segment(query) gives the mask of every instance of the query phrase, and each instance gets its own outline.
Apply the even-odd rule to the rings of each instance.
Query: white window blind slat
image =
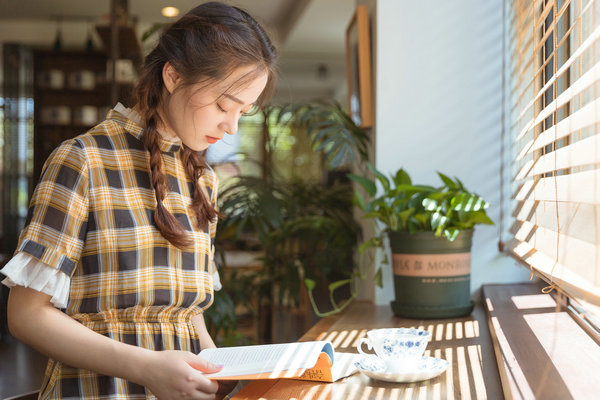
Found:
[[[542,132],[535,140],[534,145],[528,150],[531,152],[542,148],[577,131],[587,127],[596,123],[597,117],[600,117],[600,99],[596,99],[586,105],[558,123]],[[523,132],[519,137],[523,137],[528,132]]]
[[[600,136],[591,136],[567,146],[560,148],[553,152],[543,155],[537,159],[530,170],[526,172],[526,177],[536,176],[555,171],[576,167],[592,165],[596,163],[600,154]]]
[[[591,279],[587,279],[558,264],[550,257],[540,252],[535,250],[535,247],[528,243],[515,240],[511,240],[507,242],[507,251],[514,254],[516,258],[521,260],[528,265],[536,265],[535,270],[546,278],[546,280],[551,281],[556,284],[569,295],[573,297],[582,299],[592,304],[600,304],[600,289],[596,283],[598,278],[592,275]]]
[[[534,268],[543,270],[547,267],[556,264],[561,265],[563,269],[570,269],[573,273],[590,281],[597,286],[600,282],[596,277],[594,270],[586,267],[589,262],[597,265],[600,261],[598,250],[595,244],[553,231],[553,230],[535,225],[529,222],[521,222],[516,232],[515,238],[522,243],[526,243],[538,253],[544,255],[545,259],[551,260],[551,262],[547,262],[542,265],[534,264]],[[550,273],[552,271],[548,270],[546,272]]]
[[[536,179],[530,178],[522,181],[514,198],[519,201],[529,200],[533,199],[536,200],[570,202],[577,202],[589,204],[598,204],[598,198],[600,198],[600,170],[596,170],[584,171],[561,176]]]
[[[570,85],[571,86],[558,96],[559,97],[542,110],[535,119],[534,124],[536,125],[546,118],[559,108],[563,106],[600,79],[600,62],[598,62],[589,70],[576,81]]]
[[[557,202],[525,200],[527,201],[520,202],[515,211],[515,217],[517,221],[526,222],[530,222],[537,226],[543,227],[556,232],[560,231],[565,234],[589,243],[594,244],[599,240],[600,230],[596,227],[600,226],[600,205],[596,205],[581,203]]]
[[[528,133],[529,133],[531,129],[534,125],[534,120],[532,117],[532,119],[528,121],[525,125],[525,126],[518,135],[516,139],[516,140],[520,140],[522,138]]]
[[[596,246],[585,241],[580,240],[567,235],[563,235],[546,228],[540,227],[536,227],[532,224],[524,221],[517,231],[515,238],[520,242],[526,244],[537,253],[542,255],[547,259],[553,261],[541,265],[533,264],[536,269],[543,269],[554,264],[558,264],[578,275],[584,277],[592,282],[597,286],[600,282],[596,279],[594,271],[584,266],[590,262],[598,263],[599,261]],[[548,274],[552,271],[547,270]]]

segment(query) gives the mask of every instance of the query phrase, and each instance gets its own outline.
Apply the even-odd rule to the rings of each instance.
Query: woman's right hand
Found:
[[[151,352],[143,371],[138,371],[145,376],[140,383],[149,389],[159,400],[192,399],[214,399],[219,386],[217,382],[207,378],[203,373],[214,373],[219,371],[222,367],[213,364],[190,352],[171,350]]]

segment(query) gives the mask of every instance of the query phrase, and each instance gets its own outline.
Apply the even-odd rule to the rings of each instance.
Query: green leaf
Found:
[[[307,278],[304,279],[305,284],[309,291],[313,291],[316,286],[316,282],[314,280]]]
[[[376,177],[381,183],[385,192],[389,191],[390,187],[390,182],[388,178],[382,173],[375,168],[374,166],[367,162],[367,166],[369,169]]]
[[[458,194],[450,199],[450,207],[455,210],[460,211],[464,211],[466,206],[468,203],[470,195],[467,193],[462,193]]]
[[[340,129],[339,125],[334,124],[329,124],[322,127],[313,126],[307,131],[311,136],[313,147],[327,136],[332,133],[337,133]]]
[[[479,211],[475,211],[467,212],[465,218],[465,223],[468,223],[472,225],[477,224],[482,224],[493,225],[494,223],[487,215],[484,210],[477,210]]]
[[[418,224],[410,223],[413,222],[409,220],[408,229],[409,233],[412,234],[423,230]]]
[[[366,191],[370,196],[374,196],[376,194],[377,190],[375,183],[375,182],[365,177],[353,174],[347,174],[348,178],[349,178],[360,184]]]
[[[431,223],[432,229],[436,230],[436,232],[441,229],[443,229],[448,219],[447,217],[438,212],[434,212],[431,216]]]
[[[399,169],[396,173],[394,179],[395,184],[398,185],[411,185],[412,183],[411,179],[408,173],[403,169]]]
[[[353,281],[350,279],[346,279],[344,280],[336,281],[331,283],[328,287],[330,292],[332,292],[336,290],[338,288],[344,285],[349,284]]]
[[[374,278],[374,282],[378,287],[383,288],[382,272],[382,268],[380,267],[379,267],[376,272]]]
[[[426,227],[428,222],[430,218],[430,215],[427,213],[417,213],[413,215],[413,216],[419,226]]]
[[[444,230],[444,236],[450,241],[454,241],[460,232],[460,230],[455,228],[449,228]]]
[[[363,215],[363,218],[376,218],[385,219],[385,216],[379,211],[372,211],[368,212]]]
[[[438,209],[438,202],[434,200],[429,198],[425,198],[422,202],[423,207],[428,211],[433,211]]]
[[[366,208],[366,203],[364,198],[361,193],[357,192],[359,191],[355,191],[353,192],[354,200],[354,204],[356,204],[360,209],[365,210]]]
[[[407,226],[407,222],[410,216],[414,213],[415,209],[414,208],[410,208],[398,213],[401,223],[401,230],[405,230]]]
[[[329,152],[326,156],[327,158],[328,164],[331,169],[335,169],[341,166],[346,159],[349,158],[348,154],[348,150],[347,148],[343,148],[338,150],[337,149],[337,153],[334,153],[334,151]]]
[[[380,245],[378,239],[374,237],[365,242],[362,243],[359,247],[359,254],[362,254],[367,250],[374,247],[379,247]]]
[[[457,186],[455,182],[452,179],[438,171],[437,173],[443,182],[447,187],[452,189],[456,187]]]
[[[398,215],[395,213],[391,213],[389,216],[389,228],[392,230],[398,230]]]

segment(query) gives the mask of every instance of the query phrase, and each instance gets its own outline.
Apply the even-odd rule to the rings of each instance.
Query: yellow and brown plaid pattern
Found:
[[[17,251],[23,251],[71,276],[71,286],[66,313],[94,331],[119,341],[154,350],[178,349],[200,352],[198,337],[189,319],[211,305],[213,296],[212,275],[214,267],[211,251],[216,229],[216,221],[211,222],[205,231],[196,230],[188,210],[193,189],[181,161],[180,142],[161,141],[163,168],[168,177],[169,191],[164,201],[165,206],[183,225],[195,239],[193,251],[182,251],[172,245],[160,234],[153,221],[156,199],[150,180],[149,153],[141,142],[142,127],[112,109],[105,121],[85,134],[64,142],[54,151],[45,164],[41,179],[33,194],[26,223],[20,238]],[[127,398],[151,398],[144,388],[124,380],[70,367],[50,359],[41,393],[42,399],[86,398],[90,399]],[[200,179],[214,205],[216,200],[216,174],[208,168]]]

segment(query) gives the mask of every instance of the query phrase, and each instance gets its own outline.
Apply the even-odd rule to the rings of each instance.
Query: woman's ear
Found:
[[[173,66],[167,61],[164,65],[162,72],[162,76],[165,87],[170,94],[172,94],[180,80],[180,76]]]

